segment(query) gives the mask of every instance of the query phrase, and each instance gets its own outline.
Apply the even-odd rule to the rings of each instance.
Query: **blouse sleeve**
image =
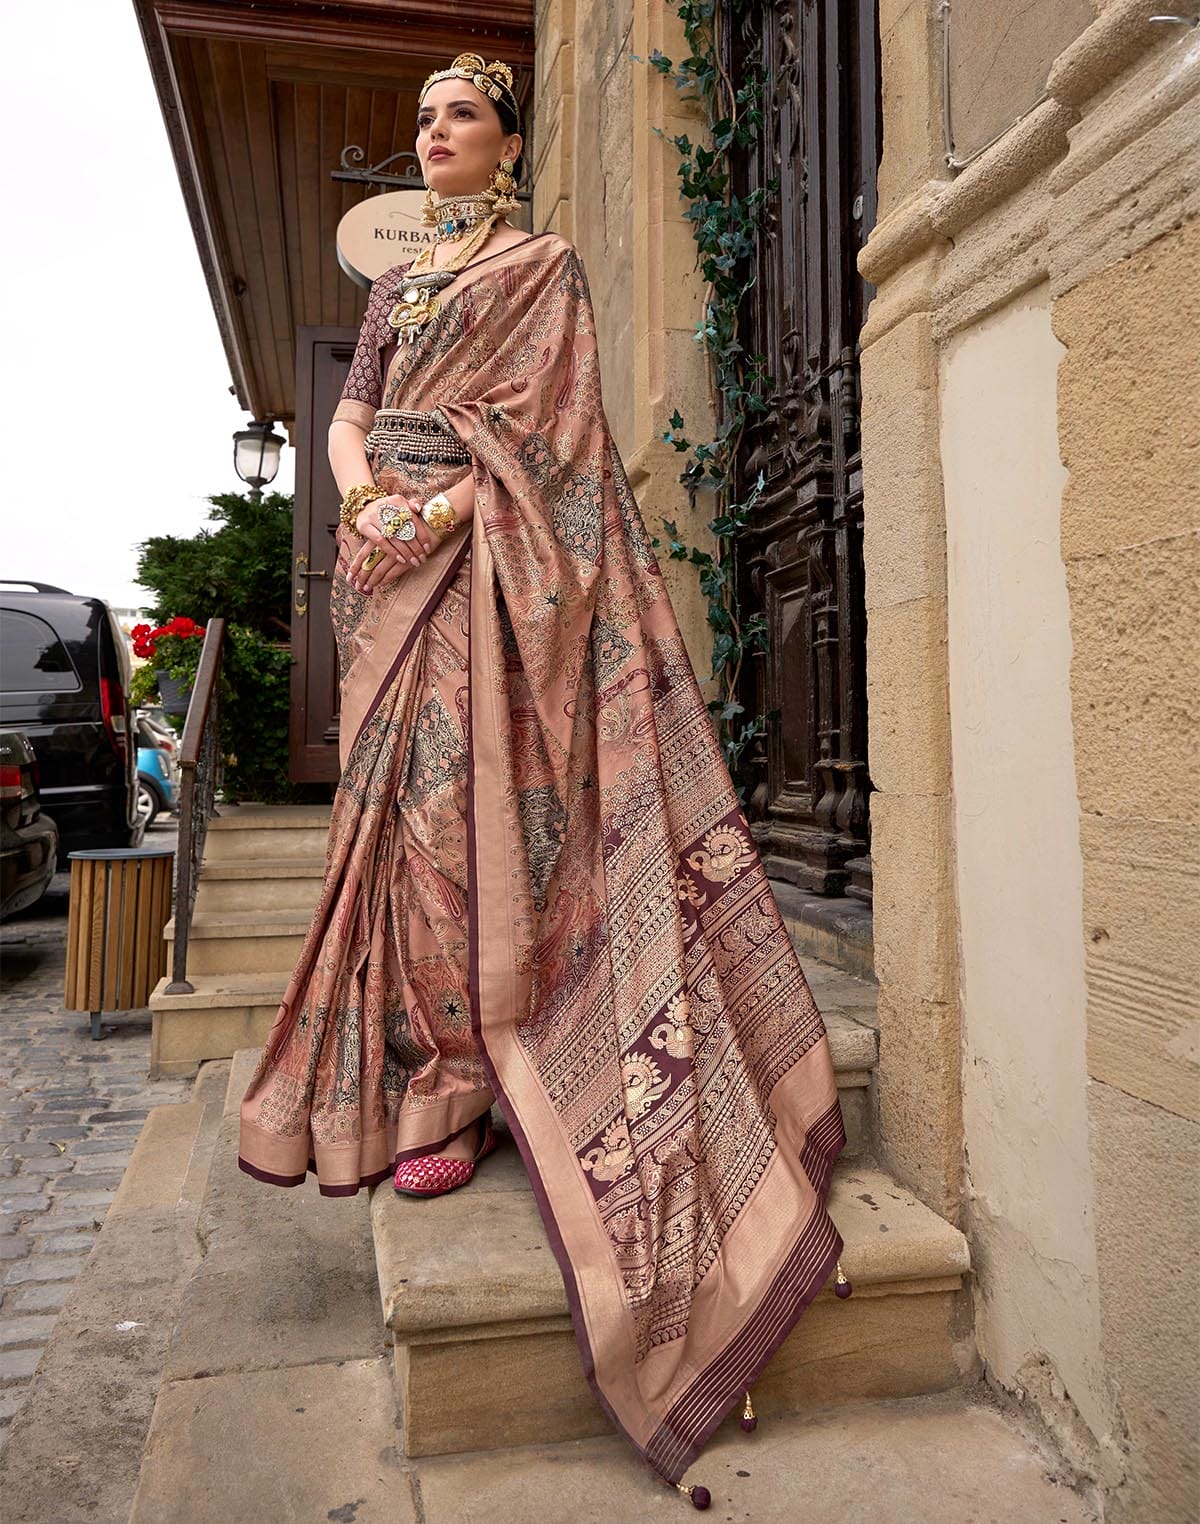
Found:
[[[357,343],[340,400],[333,414],[333,421],[347,421],[369,431],[382,400],[382,384],[381,353],[391,336],[386,326],[386,317],[394,299],[390,270],[378,277],[372,284]]]

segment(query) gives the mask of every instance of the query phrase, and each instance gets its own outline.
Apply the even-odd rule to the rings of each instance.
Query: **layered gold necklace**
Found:
[[[490,209],[496,197],[485,192],[477,196],[452,197],[437,201],[438,222],[434,234],[434,245],[427,245],[412,263],[402,279],[401,298],[388,315],[388,323],[396,332],[398,341],[413,343],[424,327],[437,316],[439,309],[436,293],[451,283],[462,268],[469,263],[490,235],[499,217]],[[461,245],[444,266],[434,268],[432,264],[433,248],[439,243],[460,241]],[[464,238],[468,228],[474,229]]]

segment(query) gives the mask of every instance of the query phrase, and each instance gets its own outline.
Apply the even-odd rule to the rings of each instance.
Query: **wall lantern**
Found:
[[[285,439],[274,432],[271,421],[256,421],[233,434],[235,470],[239,478],[250,486],[252,500],[260,500],[263,488],[273,481],[277,473]]]

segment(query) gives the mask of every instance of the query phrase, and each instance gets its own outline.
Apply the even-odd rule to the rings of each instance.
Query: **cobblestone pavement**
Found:
[[[88,1013],[63,1011],[69,876],[63,872],[40,903],[0,925],[0,1447],[23,1400],[57,1316],[101,1226],[150,1107],[189,1099],[190,1078],[149,1081],[150,1011],[105,1015],[102,1040],[92,1041]],[[165,819],[150,832],[154,844],[173,845],[175,822]]]

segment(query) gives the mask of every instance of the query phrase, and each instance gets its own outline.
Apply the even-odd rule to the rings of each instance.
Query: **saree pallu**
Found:
[[[833,1163],[846,1142],[828,1040],[738,801],[602,405],[593,315],[583,266],[571,245],[548,233],[463,271],[441,295],[438,319],[390,358],[380,419],[399,409],[447,425],[470,465],[372,457],[379,482],[422,497],[471,470],[475,516],[420,566],[369,598],[348,589],[343,547],[331,602],[341,678],[341,779],[335,796],[321,901],[242,1107],[240,1164],[261,1179],[295,1185],[314,1169],[322,1192],[344,1195],[387,1177],[399,1156],[431,1150],[497,1101],[518,1145],[564,1282],[585,1371],[602,1408],[664,1480],[677,1481],[828,1278],[843,1244],[824,1207]],[[376,283],[360,343],[387,342],[370,324],[398,290],[400,266]]]

